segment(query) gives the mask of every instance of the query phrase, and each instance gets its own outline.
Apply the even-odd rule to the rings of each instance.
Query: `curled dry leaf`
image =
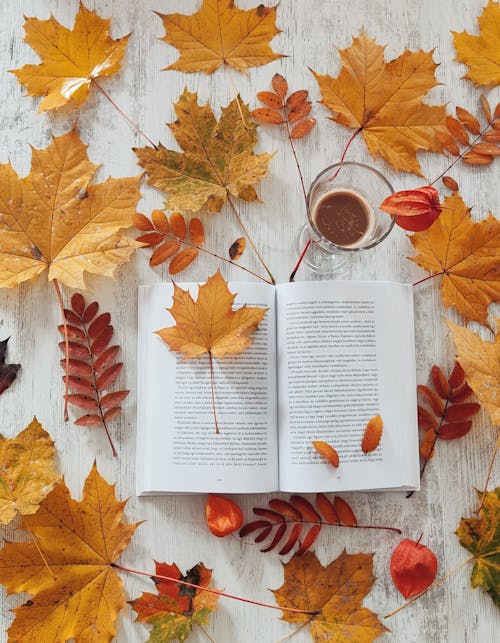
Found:
[[[455,179],[449,176],[444,176],[442,179],[443,184],[449,189],[455,192],[459,190],[459,186]]]
[[[431,186],[425,186],[411,190],[405,190],[397,192],[384,199],[379,208],[383,211],[396,217],[396,224],[404,229],[412,231],[421,231],[429,228],[440,215],[442,210],[437,190]]]
[[[21,364],[5,364],[5,356],[8,342],[10,338],[0,341],[0,395],[7,389],[9,388],[16,378],[18,370],[21,368]]]
[[[223,537],[239,529],[243,523],[243,513],[240,507],[233,501],[215,494],[208,494],[205,511],[207,524],[211,532],[218,537]]]
[[[209,616],[217,607],[218,595],[211,592],[204,591],[203,587],[211,587],[212,570],[205,567],[203,563],[198,564],[182,575],[176,564],[159,563],[155,561],[155,569],[157,576],[150,577],[156,585],[158,593],[145,592],[137,599],[130,601],[132,608],[136,611],[138,621],[153,625],[148,641],[152,643],[164,643],[168,641],[184,641],[189,635],[195,625],[202,626],[207,624]],[[173,582],[178,579],[198,586],[190,587]],[[175,580],[171,581],[160,577],[168,577]]]
[[[383,431],[383,421],[380,415],[377,415],[370,419],[366,426],[361,445],[362,453],[369,453],[375,451],[379,445]]]
[[[333,466],[333,467],[338,468],[339,464],[339,456],[337,452],[334,447],[327,443],[322,441],[313,441],[312,443],[315,450]]]
[[[228,253],[231,260],[234,261],[238,260],[242,255],[245,250],[246,246],[246,238],[240,237],[233,242],[230,247]]]
[[[438,562],[434,553],[427,547],[421,544],[420,541],[413,541],[409,539],[405,539],[398,544],[392,554],[390,564],[390,568],[391,576],[395,586],[405,599],[409,599],[418,595],[427,589],[433,582],[437,574]]]

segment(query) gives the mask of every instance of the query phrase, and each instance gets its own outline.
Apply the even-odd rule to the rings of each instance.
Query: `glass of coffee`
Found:
[[[314,272],[337,272],[345,268],[347,255],[374,247],[387,237],[395,223],[395,218],[379,210],[378,205],[395,190],[388,181],[378,170],[364,164],[355,162],[341,162],[325,168],[314,180],[307,196],[307,206],[308,222],[301,231],[299,242],[300,252],[304,249],[308,241],[312,241],[303,260]]]

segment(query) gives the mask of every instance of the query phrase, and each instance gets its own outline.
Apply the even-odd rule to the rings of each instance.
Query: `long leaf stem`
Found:
[[[268,275],[273,285],[276,283],[275,279],[257,248],[243,222],[239,213],[232,200],[228,194],[227,199],[229,204],[243,232],[247,238],[250,244],[264,268]]]
[[[298,633],[305,627],[309,624],[309,621],[305,621],[297,628],[282,638],[277,641],[277,643],[283,643],[283,642],[288,640],[294,636]]]
[[[216,434],[220,434],[216,411],[215,392],[214,376],[213,361],[213,357],[211,351],[208,351],[210,363],[210,369],[211,389],[212,405]]]
[[[496,443],[489,465],[486,478],[484,485],[479,507],[476,511],[477,514],[481,509],[484,503],[488,487],[489,482],[496,457],[500,444],[499,443],[500,437]]]
[[[69,337],[68,335],[66,318],[64,310],[64,305],[60,288],[57,279],[54,279],[53,282],[59,305],[63,323],[64,330],[65,352],[65,390],[64,401],[65,399],[64,408],[64,421],[66,422],[69,420],[68,407],[69,379]]]
[[[29,533],[41,559],[46,568],[48,572],[52,577],[55,582],[56,577],[46,559],[46,558],[40,548],[36,538],[35,537],[27,522],[27,515],[24,515],[22,521],[23,525]]]
[[[445,271],[439,271],[441,272],[434,273],[423,278],[413,283],[412,286],[414,287],[418,285],[445,273]]]
[[[114,563],[111,566],[124,572],[131,573],[148,577],[152,579],[164,580],[179,584],[183,586],[199,589],[203,591],[246,603],[277,610],[313,616],[318,614],[320,610],[302,610],[293,608],[283,607],[262,602],[256,601],[221,591],[214,588],[202,586],[172,577],[148,573],[130,568]]]
[[[91,82],[105,97],[130,126],[133,129],[143,137],[148,143],[154,147],[154,149],[158,149],[158,146],[154,143],[150,137],[143,132],[138,125],[133,122],[123,110],[116,102],[97,81],[93,78]]]

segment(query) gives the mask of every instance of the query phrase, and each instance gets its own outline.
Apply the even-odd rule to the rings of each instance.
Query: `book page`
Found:
[[[172,304],[173,284],[139,287],[138,378],[138,417],[137,490],[140,495],[167,492],[230,492],[235,493],[272,491],[278,488],[276,404],[275,288],[267,285],[230,282],[230,292],[237,292],[234,308],[244,304],[270,308],[256,331],[252,335],[253,343],[239,355],[213,360],[216,410],[220,433],[216,434],[214,420],[208,354],[195,359],[186,359],[171,350],[154,331],[174,325],[175,321],[167,310]],[[188,288],[196,300],[198,288],[197,284],[178,284],[184,289]]]
[[[418,433],[416,419],[416,380],[414,349],[412,286],[383,282],[338,282],[285,283],[277,288],[280,475],[280,489],[288,491],[328,491],[414,487],[418,485]],[[375,414],[381,414],[384,424],[383,436],[379,446],[373,453],[365,454],[361,451],[361,442],[366,424]],[[317,440],[331,444],[340,455],[340,466],[336,470],[313,449],[312,442]]]

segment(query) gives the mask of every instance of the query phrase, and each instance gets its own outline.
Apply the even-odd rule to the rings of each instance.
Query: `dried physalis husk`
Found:
[[[447,175],[442,178],[442,181],[445,186],[449,189],[453,191],[457,191],[459,190],[459,186],[455,179],[454,179],[450,176]]]

